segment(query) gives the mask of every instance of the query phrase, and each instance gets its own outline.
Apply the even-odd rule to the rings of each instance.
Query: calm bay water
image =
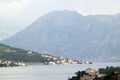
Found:
[[[97,69],[99,68],[103,68],[107,66],[120,66],[120,62],[98,62],[91,64],[79,65],[81,64],[77,65],[79,64],[73,65],[32,65],[24,67],[6,67],[6,68],[4,67],[0,68],[0,80],[68,80],[68,77],[70,77],[74,75],[74,73],[80,70],[85,70],[85,69],[90,67],[93,68]]]

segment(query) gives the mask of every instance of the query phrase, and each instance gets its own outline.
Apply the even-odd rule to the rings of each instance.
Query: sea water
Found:
[[[96,69],[101,68],[105,68],[107,66],[120,66],[120,62],[95,62],[92,64],[82,64],[66,65],[32,65],[21,67],[1,67],[0,70],[0,80],[68,80],[68,78],[73,76],[75,75],[74,73],[78,71],[84,70],[88,68],[94,68]]]

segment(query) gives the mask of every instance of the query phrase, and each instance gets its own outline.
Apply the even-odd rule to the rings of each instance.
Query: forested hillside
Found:
[[[47,62],[48,60],[48,59],[41,56],[41,54],[36,53],[36,52],[24,50],[23,49],[15,48],[1,44],[0,45],[0,60],[7,60],[19,62]]]

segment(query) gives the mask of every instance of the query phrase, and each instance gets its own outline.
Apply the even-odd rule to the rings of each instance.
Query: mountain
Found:
[[[17,48],[15,48],[1,44],[0,45],[0,60],[4,60],[2,61],[6,60],[5,61],[9,60],[10,61],[23,62],[48,62],[48,58],[43,57],[42,55],[37,53],[38,52],[29,51]]]
[[[39,18],[33,23],[29,26],[12,37],[8,39],[2,41],[1,43],[6,44],[11,46],[29,50],[32,50],[43,53],[47,53],[51,55],[69,57],[67,58],[86,59],[95,60],[116,59],[116,57],[120,56],[120,15],[92,15],[84,16],[75,11],[70,11],[64,10],[66,11],[54,11],[47,14]]]

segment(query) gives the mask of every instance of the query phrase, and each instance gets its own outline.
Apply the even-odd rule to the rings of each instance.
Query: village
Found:
[[[20,66],[26,66],[26,63],[22,62],[18,62],[7,60],[8,61],[4,60],[0,60],[0,67],[7,67]]]
[[[46,54],[41,54],[41,56],[48,59],[48,61],[46,62],[28,62],[18,61],[4,60],[0,59],[0,67],[7,67],[20,66],[24,66],[33,64],[46,65],[58,65],[62,64],[63,65],[76,64],[92,64],[92,62],[86,60],[82,61],[84,60],[78,60],[65,58],[61,56],[62,57],[57,57]]]
[[[53,65],[64,64],[62,65],[75,64],[92,64],[92,62],[85,60],[86,61],[72,59],[64,58],[63,56],[59,57],[52,56],[47,54],[42,54],[42,56],[49,59],[50,60],[52,60],[46,63],[42,63],[44,64]]]

